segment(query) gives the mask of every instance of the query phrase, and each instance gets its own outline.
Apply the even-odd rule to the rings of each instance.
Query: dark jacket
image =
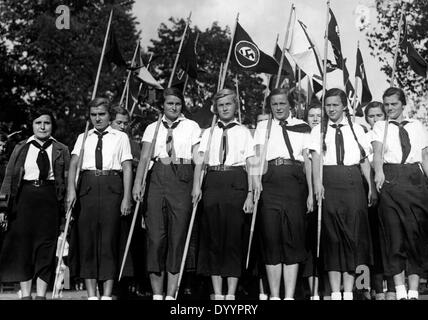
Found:
[[[29,147],[27,140],[23,140],[16,145],[7,164],[5,176],[0,191],[0,211],[5,211],[9,212],[17,201],[19,197],[19,193],[23,177],[24,177],[24,166]],[[52,163],[55,182],[56,196],[59,202],[64,199],[68,173],[70,158],[70,154],[67,146],[54,140],[52,144]]]

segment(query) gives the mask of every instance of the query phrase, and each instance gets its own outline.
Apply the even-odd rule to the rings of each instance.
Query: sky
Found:
[[[137,19],[138,27],[141,31],[141,42],[144,48],[151,44],[150,39],[156,39],[158,28],[162,22],[167,24],[169,17],[186,18],[192,11],[192,26],[197,25],[199,29],[204,30],[210,27],[213,22],[217,20],[221,27],[229,26],[232,30],[239,11],[239,21],[241,25],[248,33],[261,50],[268,54],[272,55],[276,38],[279,32],[279,45],[282,47],[286,31],[292,0],[135,0],[133,12]],[[352,80],[354,76],[357,42],[359,42],[366,70],[368,82],[373,95],[373,100],[381,100],[382,93],[388,86],[386,75],[380,70],[380,64],[377,58],[371,56],[365,32],[372,30],[376,25],[376,12],[374,0],[331,0],[330,5],[339,26],[341,43],[343,55],[347,58],[347,66]],[[323,52],[323,42],[326,19],[326,0],[294,0],[297,18],[304,22],[321,52]],[[366,5],[370,10],[370,26],[364,31],[360,32],[355,25],[356,15],[355,10],[358,5]]]

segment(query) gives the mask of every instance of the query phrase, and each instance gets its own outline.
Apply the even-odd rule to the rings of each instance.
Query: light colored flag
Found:
[[[319,51],[311,37],[306,26],[302,21],[297,19],[296,15],[294,13],[290,27],[290,31],[291,35],[286,46],[287,50],[295,62],[299,67],[302,70],[311,78],[322,79],[322,60]]]
[[[162,90],[163,88],[159,83],[151,74],[144,65],[139,70],[137,77],[139,80],[147,84],[148,85],[153,87],[157,89],[161,89]]]

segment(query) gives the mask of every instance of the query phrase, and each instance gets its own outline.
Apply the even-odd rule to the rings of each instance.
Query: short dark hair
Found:
[[[289,92],[290,91],[285,88],[276,88],[272,89],[267,99],[268,104],[269,108],[271,103],[271,99],[273,96],[280,95],[285,95],[289,104],[290,108],[291,108]],[[294,103],[293,104],[294,106]]]
[[[391,87],[389,88],[384,91],[382,98],[383,99],[386,97],[388,97],[393,95],[397,95],[400,101],[403,105],[406,105],[406,99],[404,91],[400,88],[395,87]]]
[[[305,111],[304,116],[304,121],[306,121],[307,123],[308,119],[309,111],[312,109],[320,109],[322,112],[322,107],[320,103],[316,102],[312,103],[311,103]]]
[[[90,112],[91,108],[94,108],[104,106],[109,114],[110,116],[110,120],[112,120],[112,108],[110,100],[107,98],[101,97],[97,97],[95,98],[89,102],[87,111],[88,113],[88,118],[90,118]]]
[[[182,106],[183,107],[185,107],[185,102],[184,97],[182,91],[177,88],[173,87],[169,87],[171,88],[165,88],[163,91],[163,93],[161,99],[161,106],[162,108],[167,96],[175,96],[181,100]]]
[[[8,140],[8,135],[5,133],[1,131],[0,132],[0,142],[7,142]]]
[[[328,90],[327,90],[325,94],[325,99],[329,98],[327,97],[339,96],[340,99],[344,107],[347,107],[348,103],[347,95],[346,94],[342,89],[336,88],[332,88]]]
[[[54,134],[57,128],[57,125],[56,120],[51,110],[50,110],[46,108],[37,108],[39,109],[35,109],[30,112],[29,121],[29,128],[32,128],[33,122],[38,118],[43,115],[46,115],[50,117],[52,125],[52,134]]]
[[[383,103],[376,101],[372,101],[366,105],[366,107],[364,111],[365,120],[368,122],[368,113],[370,109],[379,108],[380,108],[385,117],[386,117],[386,112]]]
[[[113,121],[115,119],[117,114],[124,115],[124,116],[128,116],[128,118],[130,118],[130,114],[129,113],[125,108],[118,105],[117,105],[111,108],[111,117]]]

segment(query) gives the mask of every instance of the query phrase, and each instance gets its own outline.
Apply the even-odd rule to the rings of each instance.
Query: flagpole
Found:
[[[288,41],[289,36],[289,32],[291,23],[292,16],[295,9],[294,2],[291,7],[290,12],[289,19],[287,23],[287,27],[285,36],[284,41],[282,53],[280,62],[278,70],[277,77],[275,85],[275,88],[278,88],[283,65],[285,57],[285,52]]]
[[[219,76],[218,75],[217,91],[219,91],[220,90],[221,82],[223,70],[223,63],[221,63],[220,65]]]
[[[52,299],[59,298],[59,293],[58,283],[60,276],[61,270],[61,266],[63,258],[65,248],[65,244],[71,218],[72,211],[74,206],[74,203],[68,207],[66,214],[66,221],[59,253],[58,258],[55,277],[54,282],[52,295]],[[97,89],[100,75],[107,42],[110,30],[111,23],[112,19],[113,11],[111,9],[107,27],[100,59],[93,91],[91,99],[92,100],[96,97]],[[86,139],[88,134],[90,121],[87,119],[81,147],[79,152],[78,161],[75,180],[75,187],[78,188],[78,182],[81,169],[83,161],[84,147]]]
[[[187,19],[187,22],[184,30],[183,35],[181,39],[177,55],[176,56],[172,71],[171,75],[169,80],[168,87],[171,87],[174,76],[178,63],[184,41],[187,31],[187,30],[189,26],[192,13],[191,11]]]
[[[327,0],[327,6],[326,23],[325,34],[324,51],[323,74],[322,103],[320,133],[320,169],[319,167],[320,175],[320,180],[322,184],[323,178],[323,121],[325,106],[325,98],[326,84],[327,76],[326,78],[327,68],[328,41],[328,26],[329,20],[330,0]],[[317,253],[316,257],[319,258],[320,244],[321,226],[322,204],[322,198],[319,194],[318,204],[317,227]]]
[[[226,61],[223,67],[224,67],[223,70],[219,89],[222,89],[224,86],[226,76],[229,63],[232,49],[234,39],[236,30],[237,24],[239,20],[239,13],[238,11],[236,18],[235,27],[232,35],[230,44]]]
[[[242,123],[241,113],[240,106],[240,98],[239,91],[238,78],[236,73],[235,78],[235,83],[236,91],[237,101],[238,113],[238,117],[239,123]]]
[[[403,21],[404,15],[404,5],[402,5],[400,0],[401,7],[401,11],[399,23],[398,27],[398,31],[396,39],[396,45],[393,64],[392,71],[392,73],[390,83],[390,87],[393,87],[395,78],[396,65],[400,43],[400,39],[401,29]],[[385,119],[384,134],[382,144],[381,152],[381,156],[382,162],[384,161],[384,157],[386,140],[388,132],[388,127],[389,122],[388,115],[387,113]]]
[[[128,70],[128,73],[124,88],[123,90],[119,104],[120,105],[122,105],[123,100],[125,95],[125,91],[128,90],[128,84],[129,86],[130,77],[132,72],[132,68],[131,70]],[[131,63],[131,69],[134,65],[134,64],[138,50],[139,46],[139,42],[138,40],[136,47],[134,51],[133,57]]]
[[[393,65],[392,69],[392,73],[390,83],[390,87],[393,87],[394,85],[395,76],[396,66],[400,44],[400,39],[401,31],[404,15],[404,5],[401,4],[401,11],[400,18],[398,26],[398,32],[396,38],[396,45],[395,49]]]
[[[138,101],[138,97],[141,91],[142,87],[142,85],[144,84],[140,83],[137,95],[137,102],[135,101],[134,100],[133,105],[130,112],[130,118],[132,118],[133,113]],[[151,63],[153,56],[153,52],[152,52],[149,59],[148,63],[146,67],[148,69]]]
[[[301,97],[301,89],[302,91],[301,82],[301,70],[296,63],[296,67],[298,68],[298,112],[296,114],[297,117],[299,118],[298,116],[302,109],[302,105],[300,97]]]
[[[264,99],[262,105],[262,113],[263,115],[266,114],[266,110],[265,112],[266,106],[266,100],[268,96],[269,88],[269,86],[272,76],[271,74],[266,74],[267,80],[267,84],[266,89],[264,93]],[[277,35],[273,52],[273,56],[275,56],[276,47],[279,39],[279,33],[277,33]]]
[[[352,118],[353,122],[355,122],[356,110],[356,104],[358,89],[358,84],[357,77],[355,74],[354,87],[355,89],[352,106],[353,110],[353,114]],[[359,41],[357,41],[357,51],[358,53],[359,45]]]

